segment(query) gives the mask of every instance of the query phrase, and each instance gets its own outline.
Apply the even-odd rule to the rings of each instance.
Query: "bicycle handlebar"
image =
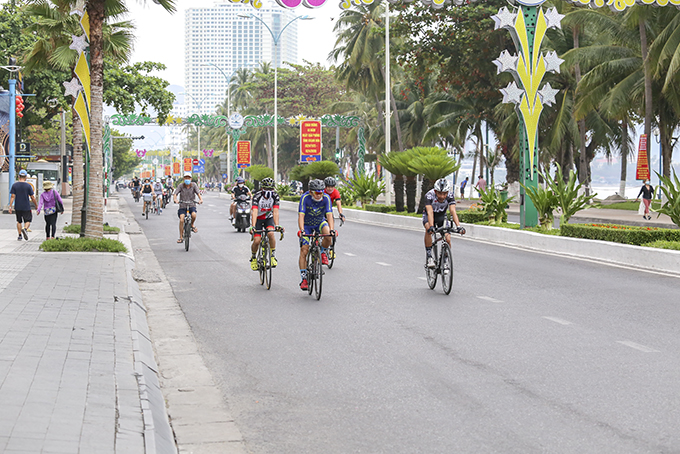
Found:
[[[434,233],[452,233],[461,234],[465,233],[465,229],[461,226],[462,227],[451,226],[453,225],[446,225],[448,226],[437,227],[435,228]]]
[[[250,232],[251,233],[251,237],[255,235],[254,234],[258,233],[260,234],[272,232],[279,232],[280,234],[280,239],[281,241],[284,237],[284,231],[279,227],[278,227],[273,230],[269,229],[257,230],[253,228]]]

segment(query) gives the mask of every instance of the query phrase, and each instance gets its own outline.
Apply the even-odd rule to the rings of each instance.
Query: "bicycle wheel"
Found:
[[[315,252],[313,265],[314,267],[314,275],[315,273],[314,284],[315,296],[318,301],[321,296],[322,291],[323,269],[321,258],[321,253],[320,248],[317,247]]]
[[[265,278],[265,285],[268,290],[271,288],[272,269],[271,264],[271,249],[268,242],[264,248],[263,252]]]
[[[447,242],[442,243],[442,249],[440,259],[440,272],[442,276],[442,286],[443,290],[446,295],[450,294],[452,288],[453,282],[453,259],[451,249]]]
[[[263,254],[263,246],[262,243],[258,249],[257,255],[258,271],[260,283],[260,285],[264,285],[265,281],[265,266]]]
[[[145,216],[148,221],[149,207],[148,202],[147,204],[145,201]]]
[[[434,268],[429,268],[426,264],[425,270],[426,268],[426,273],[427,281],[429,288],[432,289],[436,286],[438,269]],[[435,263],[438,263],[438,259],[437,248],[435,244],[432,249],[432,253]]]
[[[189,251],[189,245],[191,233],[191,221],[187,222],[185,217],[184,229],[184,233],[185,251]],[[188,213],[187,215],[184,216],[188,216]]]
[[[307,270],[308,290],[308,294],[311,295],[314,289],[315,274],[314,257],[315,248],[310,246],[307,256]]]
[[[327,255],[329,260],[328,267],[330,270],[333,266],[336,253],[335,252],[336,238],[334,237],[333,236],[331,246],[329,247]]]

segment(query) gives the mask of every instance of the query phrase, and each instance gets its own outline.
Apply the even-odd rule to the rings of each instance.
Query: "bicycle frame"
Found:
[[[457,233],[457,228],[453,227],[448,220],[443,227],[435,228],[432,241],[432,254],[436,265],[435,268],[429,268],[425,266],[428,285],[431,290],[435,288],[438,274],[442,276],[442,286],[445,294],[449,294],[452,288],[453,282],[453,256],[451,250],[451,246],[449,241],[447,241],[446,236],[452,233]]]
[[[272,271],[271,262],[271,253],[269,233],[280,232],[280,240],[282,240],[284,236],[283,230],[278,229],[266,229],[262,230],[252,230],[250,235],[253,235],[253,241],[255,234],[260,234],[260,242],[257,253],[258,270],[260,279],[260,285],[265,285],[268,291],[271,287],[271,275]]]
[[[322,291],[322,282],[324,273],[321,262],[321,239],[325,237],[334,237],[334,234],[320,234],[317,230],[311,235],[302,235],[305,237],[310,239],[311,243],[307,252],[307,269],[308,291],[310,295],[314,292],[317,300],[320,299]]]

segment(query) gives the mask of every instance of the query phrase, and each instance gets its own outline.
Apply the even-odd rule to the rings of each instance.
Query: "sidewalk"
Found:
[[[14,215],[0,215],[0,453],[83,453],[100,452],[113,453],[176,452],[173,435],[168,422],[146,323],[146,312],[139,291],[131,277],[133,262],[129,255],[105,253],[45,253],[38,250],[45,236],[43,216],[35,214],[28,241],[18,241]],[[123,227],[114,198],[104,218],[107,223]],[[71,198],[64,199],[66,212],[59,217],[57,236],[63,236],[61,229],[70,219]]]

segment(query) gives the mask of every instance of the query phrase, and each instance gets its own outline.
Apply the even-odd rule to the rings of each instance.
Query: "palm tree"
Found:
[[[90,181],[88,199],[88,220],[85,235],[89,237],[102,238],[103,234],[103,146],[103,79],[105,46],[104,41],[104,32],[105,20],[107,16],[116,15],[126,12],[125,2],[121,0],[92,0],[87,3],[87,7],[90,23],[90,61],[91,83],[91,126],[90,130],[91,140],[91,164],[93,177]],[[165,10],[171,13],[175,11],[174,0],[154,0],[154,3],[160,4]]]
[[[61,71],[71,70],[78,56],[77,53],[69,47],[71,43],[71,35],[82,33],[78,16],[70,14],[71,2],[67,0],[51,0],[28,4],[25,8],[25,13],[33,17],[35,22],[26,31],[35,35],[36,40],[31,50],[25,57],[25,73],[51,68]],[[106,10],[107,22],[103,24],[104,47],[107,54],[114,61],[121,63],[126,61],[132,49],[132,35],[130,31],[134,28],[130,21],[111,22],[127,11],[119,6],[113,5]],[[84,198],[84,180],[82,146],[82,125],[74,110],[72,117],[73,121],[73,199],[72,224],[81,224],[81,208]]]

